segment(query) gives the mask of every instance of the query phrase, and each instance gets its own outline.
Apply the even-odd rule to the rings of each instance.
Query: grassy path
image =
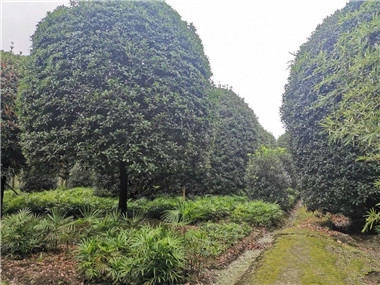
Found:
[[[288,223],[284,228],[268,234],[257,242],[263,244],[262,249],[255,253],[248,253],[249,266],[247,263],[247,258],[243,255],[223,271],[219,273],[215,284],[221,285],[226,284],[246,285],[251,284],[335,284],[380,284],[380,240],[378,236],[368,237],[372,240],[372,248],[363,242],[348,235],[331,230],[324,225],[328,222],[327,217],[307,212],[304,207],[297,207],[289,219]],[[235,276],[232,272],[238,272],[240,279]]]

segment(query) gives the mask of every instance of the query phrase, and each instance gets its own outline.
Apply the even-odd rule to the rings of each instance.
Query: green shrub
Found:
[[[174,210],[182,200],[182,198],[178,197],[172,197],[165,195],[161,195],[163,196],[156,197],[154,200],[148,201],[145,199],[141,199],[134,201],[131,205],[131,210],[141,210],[146,212],[146,216],[150,218],[159,219],[161,218],[165,211],[172,210]],[[141,207],[136,207],[138,205]]]
[[[242,196],[208,196],[204,197],[196,197],[195,200],[197,203],[197,207],[194,211],[202,213],[200,221],[215,220],[220,220],[229,217],[236,206],[241,203],[248,201],[248,197]]]
[[[160,196],[153,200],[149,200],[144,198],[129,202],[129,207],[128,209],[129,217],[140,216],[140,219],[145,218],[158,219],[163,218],[164,213],[170,213],[178,217],[177,222],[184,222],[193,224],[210,220],[221,220],[231,216],[239,205],[246,205],[249,199],[243,196],[213,196],[197,197],[183,201],[182,197]],[[117,200],[113,198],[98,197],[93,195],[93,190],[89,188],[76,188],[67,190],[60,189],[35,193],[22,193],[18,196],[7,190],[4,202],[4,212],[8,214],[14,213],[25,207],[30,208],[33,213],[44,214],[49,213],[50,209],[57,208],[71,216],[84,218],[84,212],[96,210],[96,216],[103,216],[117,209]],[[78,227],[82,227],[89,222],[82,219],[76,222]]]
[[[198,273],[202,272],[203,265],[210,257],[214,256],[214,245],[211,240],[207,238],[207,233],[198,229],[190,229],[184,234],[186,257],[186,268],[190,274]]]
[[[74,165],[70,171],[69,176],[69,178],[67,182],[67,187],[71,188],[78,187],[91,187],[93,184],[93,173],[90,169],[86,168],[79,163],[78,162],[74,164]]]
[[[42,170],[37,167],[25,167],[22,172],[20,178],[20,190],[27,192],[31,192],[47,190],[56,189],[57,187],[58,180],[57,176],[46,172]]]
[[[161,284],[176,283],[181,279],[185,264],[185,257],[183,243],[183,239],[171,230],[161,226],[154,228],[150,226],[143,226],[139,229],[129,229],[121,230],[116,233],[112,231],[105,235],[83,240],[79,245],[77,255],[79,262],[79,268],[89,280],[99,280],[118,283],[139,284]]]
[[[202,272],[203,266],[208,259],[222,254],[225,250],[237,243],[241,239],[248,235],[252,228],[245,223],[229,223],[223,222],[219,224],[217,223],[208,222],[203,224],[197,229],[190,229],[184,235],[187,258],[187,268],[190,273],[198,273]]]
[[[292,62],[289,79],[285,89],[281,111],[281,116],[290,137],[289,146],[300,176],[303,200],[309,209],[345,215],[355,219],[360,218],[380,200],[380,192],[374,184],[380,175],[379,163],[375,161],[359,161],[358,157],[375,155],[378,150],[375,146],[378,140],[379,96],[379,77],[378,73],[379,35],[378,30],[380,1],[349,1],[346,6],[325,19],[316,29],[306,43],[301,46]]]
[[[288,196],[289,194],[287,190],[295,185],[295,178],[293,175],[291,157],[283,148],[270,149],[262,145],[254,154],[250,155],[250,160],[249,160],[246,172],[247,190],[247,194],[253,199],[262,200],[273,203],[278,203],[284,209],[289,209],[290,205]]]
[[[158,227],[154,228],[147,226],[143,226],[136,234],[134,238],[132,238],[133,255],[137,266],[137,274],[138,280],[142,283],[152,284],[163,283],[173,283],[181,278],[181,273],[183,272],[185,263],[185,253],[182,238],[178,237],[175,233],[163,227]]]
[[[375,208],[371,208],[370,211],[367,212],[366,219],[366,223],[362,231],[363,232],[367,232],[365,231],[370,230],[374,229],[379,235],[380,233],[380,210],[376,211]],[[380,204],[379,202],[376,206],[379,208],[380,208]]]
[[[242,222],[238,224],[229,222],[229,223],[224,222],[220,223],[217,223],[208,222],[200,226],[200,231],[204,232],[207,236],[213,246],[212,248],[212,252],[214,256],[221,254],[221,253],[241,239],[245,237],[253,228],[246,223]]]
[[[31,213],[30,209],[22,209],[15,214],[3,216],[1,226],[1,251],[3,255],[9,256],[13,258],[21,258],[38,250],[42,248],[43,244],[42,240],[42,236],[40,232],[36,231],[35,227],[39,224],[40,220],[38,217]]]
[[[2,253],[10,256],[13,258],[21,258],[31,253],[43,250],[58,250],[58,245],[64,242],[68,243],[74,241],[76,233],[72,217],[66,217],[66,214],[58,208],[54,208],[45,216],[37,216],[30,211],[30,209],[25,208],[14,214],[4,216],[1,227],[2,239]]]
[[[53,208],[49,214],[42,218],[38,225],[34,226],[36,230],[42,233],[42,238],[44,242],[46,248],[51,250],[55,250],[58,248],[58,244],[62,242],[68,242],[73,239],[72,236],[76,234],[73,232],[73,228],[72,217],[67,217],[65,212],[58,208]]]
[[[195,223],[197,221],[202,218],[203,214],[202,212],[198,211],[197,212],[198,203],[191,201],[183,201],[179,202],[174,210],[166,210],[162,216],[162,220],[165,222],[176,225],[183,225]]]
[[[56,207],[67,213],[70,216],[80,216],[80,211],[89,206],[98,209],[102,214],[112,210],[117,207],[117,200],[110,198],[104,198],[93,196],[93,190],[89,188],[74,188],[69,190],[61,189],[50,191],[46,191],[35,193],[23,193],[18,196],[12,194],[10,195],[6,195],[4,201],[4,213],[14,213],[27,206],[33,213],[41,214],[50,212],[48,210]]]
[[[210,156],[210,173],[208,181],[208,191],[214,194],[236,194],[245,189],[246,185],[244,177],[248,161],[248,153],[254,152],[257,146],[270,142],[275,143],[274,137],[263,129],[253,111],[244,100],[231,90],[219,88],[215,88],[213,91],[214,96],[218,98],[216,117],[215,129],[212,152]]]
[[[283,214],[283,213],[278,205],[270,203],[259,201],[253,201],[240,204],[235,208],[231,215],[231,220],[235,222],[245,222],[254,225],[268,226],[272,226],[278,223]]]

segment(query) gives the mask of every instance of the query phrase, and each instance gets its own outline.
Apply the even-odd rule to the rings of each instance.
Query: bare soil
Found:
[[[1,260],[1,278],[4,283],[8,285],[30,285],[34,284],[39,285],[48,285],[53,284],[66,285],[76,285],[83,284],[83,278],[80,277],[76,269],[76,262],[74,258],[74,254],[75,246],[70,246],[67,248],[61,249],[59,252],[37,253],[27,258],[20,260],[15,260],[6,258]]]

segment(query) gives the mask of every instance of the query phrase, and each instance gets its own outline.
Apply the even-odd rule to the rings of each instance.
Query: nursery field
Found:
[[[115,284],[143,285],[194,284],[234,285],[252,284],[380,284],[380,104],[379,64],[380,44],[380,1],[352,1],[323,20],[288,61],[288,80],[283,90],[280,114],[285,133],[277,138],[260,124],[264,116],[257,116],[251,106],[228,85],[214,82],[214,70],[195,26],[185,21],[178,12],[165,1],[89,1],[71,0],[69,6],[61,5],[40,20],[31,38],[30,55],[16,54],[12,41],[10,51],[0,51],[1,126],[1,285]],[[278,72],[254,61],[250,64],[257,74],[269,77]],[[273,96],[265,84],[263,91],[253,88],[249,96]],[[249,86],[265,80],[250,76]],[[253,34],[238,33],[262,43]],[[248,69],[230,68],[234,73]],[[231,37],[222,35],[231,43]]]
[[[117,199],[94,196],[91,188],[73,188],[22,194],[18,195],[6,190],[4,202],[4,214],[1,227],[2,237],[2,281],[11,284],[85,284],[108,284],[112,283],[141,284],[173,284],[201,280],[210,281],[209,270],[235,258],[244,248],[233,248],[241,241],[252,233],[259,234],[267,228],[278,225],[285,214],[277,204],[249,200],[242,196],[213,196],[195,197],[185,200],[181,197],[160,196],[153,199],[142,199],[129,201],[127,215],[121,215],[117,210]]]

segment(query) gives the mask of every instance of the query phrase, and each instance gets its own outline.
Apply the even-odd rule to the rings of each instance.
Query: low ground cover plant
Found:
[[[22,193],[18,196],[10,192],[6,192],[4,219],[1,226],[2,236],[2,254],[12,258],[22,258],[36,252],[68,249],[65,245],[73,244],[78,246],[76,253],[79,269],[85,279],[95,282],[102,282],[136,284],[171,284],[181,282],[193,274],[198,274],[207,261],[221,254],[251,232],[253,226],[258,225],[270,226],[275,224],[281,219],[282,211],[278,205],[259,201],[249,201],[248,197],[234,196],[216,196],[196,197],[184,200],[180,197],[159,196],[152,200],[145,198],[129,202],[129,211],[128,216],[120,214],[117,210],[117,199],[111,198],[95,197],[91,188],[76,188],[67,190],[63,189],[33,193]]]
[[[100,236],[82,240],[78,247],[78,259],[80,269],[89,280],[93,280],[134,284],[162,284],[175,283],[181,279],[185,266],[185,260],[184,243],[183,238],[174,231],[164,226],[153,227],[148,225],[144,225],[138,229],[134,228],[122,230],[112,230],[107,232]]]
[[[15,214],[3,217],[1,224],[1,251],[3,255],[9,256],[13,258],[20,258],[33,252],[42,247],[42,238],[40,233],[35,230],[35,227],[39,224],[39,219],[36,215],[32,214],[29,209],[24,209]]]
[[[163,215],[168,213],[168,211],[179,212],[178,216],[181,217],[181,213],[186,215],[187,223],[195,224],[199,222],[211,220],[221,220],[229,217],[235,221],[239,221],[239,218],[243,218],[245,222],[261,225],[272,225],[278,220],[282,213],[279,207],[274,204],[258,201],[249,201],[249,198],[244,196],[213,196],[195,197],[184,201],[182,197],[172,197],[167,195],[163,195],[151,200],[144,198],[129,202],[128,216],[131,217],[140,212],[145,218],[156,219],[163,219]],[[83,217],[83,211],[90,208],[96,209],[99,215],[104,215],[117,209],[117,198],[96,197],[93,193],[93,189],[80,187],[71,189],[61,189],[32,193],[22,193],[18,196],[10,191],[6,191],[4,206],[4,213],[7,214],[15,213],[24,208],[29,208],[33,213],[40,214],[48,213],[52,208],[59,208],[69,216],[79,217]]]
[[[248,202],[242,203],[236,206],[234,210],[231,214],[231,220],[235,222],[245,222],[253,225],[262,226],[272,226],[277,224],[284,213],[281,210],[279,205],[260,201],[250,201]]]
[[[29,208],[33,213],[42,214],[48,213],[51,208],[59,208],[63,211],[72,216],[79,216],[81,210],[89,206],[95,208],[104,213],[109,211],[117,207],[117,199],[98,197],[93,195],[93,189],[78,187],[80,188],[66,189],[58,189],[54,190],[30,193],[21,192],[19,196],[10,191],[6,191],[4,202],[4,206],[3,213],[8,214],[15,213],[24,208]]]
[[[199,231],[207,238],[207,243],[211,243],[211,247],[208,248],[207,244],[204,244],[204,249],[208,250],[212,256],[217,256],[221,254],[228,248],[233,245],[241,239],[248,235],[253,228],[246,223],[240,223],[224,222],[220,223],[206,222],[200,226],[198,230],[191,230],[194,231]]]

